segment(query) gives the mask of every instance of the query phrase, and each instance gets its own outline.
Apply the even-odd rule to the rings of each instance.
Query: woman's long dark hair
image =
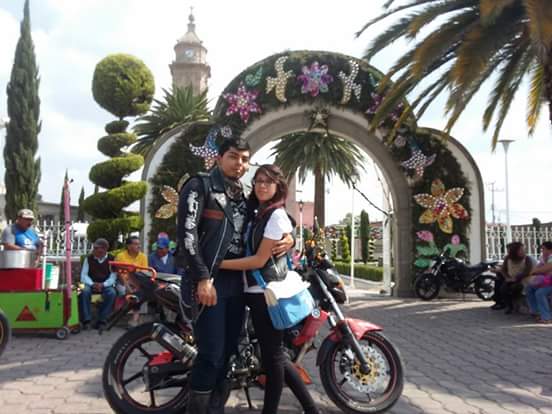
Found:
[[[288,185],[285,177],[280,168],[272,164],[264,164],[257,169],[253,178],[252,185],[252,190],[248,200],[248,213],[250,219],[257,217],[261,217],[269,210],[276,208],[284,207],[288,192]],[[272,199],[266,202],[261,205],[255,194],[255,181],[260,174],[275,182],[277,186],[276,192]]]
[[[519,242],[512,242],[507,245],[507,255],[509,259],[515,262],[519,262],[525,258],[525,254],[523,256],[519,254],[519,250],[523,247],[523,243]]]

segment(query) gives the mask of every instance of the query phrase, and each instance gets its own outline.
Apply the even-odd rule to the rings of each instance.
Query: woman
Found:
[[[513,309],[513,300],[522,293],[523,289],[522,281],[529,276],[534,265],[533,259],[529,256],[527,256],[525,251],[524,246],[521,242],[513,242],[507,245],[507,254],[499,271],[502,277],[501,283],[497,283],[495,291],[495,299],[497,303],[491,309],[501,309],[506,308],[506,314],[512,313]]]
[[[532,279],[526,288],[526,294],[529,307],[531,312],[537,319],[537,323],[552,324],[552,317],[550,307],[550,298],[552,294],[552,242],[548,241],[543,243],[541,247],[542,251],[542,255],[537,266],[532,271]]]
[[[250,220],[247,241],[253,255],[244,258],[222,261],[220,268],[232,270],[248,270],[259,269],[266,282],[277,279],[283,273],[287,272],[287,257],[276,258],[272,256],[272,246],[286,234],[293,230],[292,224],[284,208],[287,192],[287,184],[284,176],[280,169],[273,165],[263,165],[257,169],[253,181],[253,189],[250,196],[248,208]],[[263,414],[277,413],[284,381],[299,400],[306,414],[318,414],[319,412],[305,385],[289,359],[285,355],[283,347],[283,331],[277,330],[273,327],[267,308],[263,291],[248,271],[245,281],[246,302],[250,309],[254,328],[260,344],[263,366],[266,372],[266,379]]]

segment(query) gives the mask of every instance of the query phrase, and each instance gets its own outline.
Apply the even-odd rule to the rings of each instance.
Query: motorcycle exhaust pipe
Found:
[[[187,363],[193,361],[197,354],[197,350],[192,346],[187,343],[178,335],[162,324],[154,323],[151,338],[155,340],[179,358],[183,363]]]

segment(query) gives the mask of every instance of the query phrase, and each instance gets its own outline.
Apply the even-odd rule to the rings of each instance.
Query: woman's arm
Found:
[[[260,269],[265,265],[272,255],[273,246],[279,241],[266,238],[263,238],[259,247],[255,255],[237,259],[225,260],[221,262],[220,268],[230,270],[245,270]]]

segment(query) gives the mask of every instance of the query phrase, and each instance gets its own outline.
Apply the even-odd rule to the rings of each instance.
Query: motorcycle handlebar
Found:
[[[157,277],[157,272],[154,268],[141,266],[124,262],[114,261],[109,261],[109,266],[115,268],[116,272],[122,271],[130,273],[135,273],[136,271],[143,270],[150,272],[152,274],[151,279],[153,282]]]

